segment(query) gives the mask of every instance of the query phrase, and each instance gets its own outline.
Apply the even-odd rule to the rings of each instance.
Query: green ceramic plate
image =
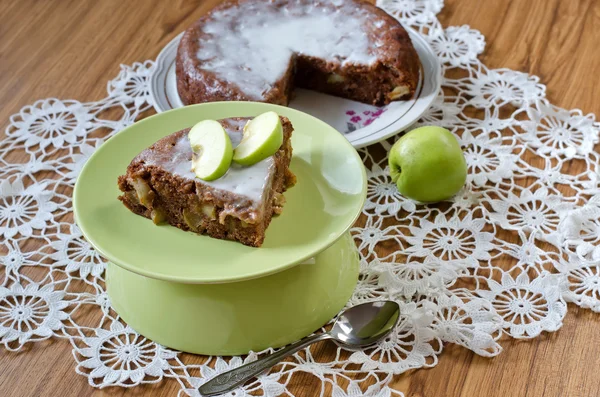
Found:
[[[361,160],[354,148],[341,134],[320,120],[296,110],[271,104],[244,102],[217,102],[184,107],[149,117],[125,129],[111,138],[94,153],[83,168],[75,186],[73,204],[76,221],[91,244],[112,262],[128,270],[148,277],[186,283],[220,283],[245,280],[278,272],[312,257],[332,244],[349,229],[360,213],[366,196],[366,174]],[[297,185],[285,193],[287,201],[282,215],[273,219],[261,248],[248,247],[239,243],[220,240],[183,231],[170,226],[156,226],[150,220],[133,214],[118,201],[117,177],[124,173],[131,160],[140,152],[162,137],[192,125],[201,120],[240,116],[255,116],[271,109],[289,118],[295,129],[292,140],[294,153],[290,169],[297,175]]]

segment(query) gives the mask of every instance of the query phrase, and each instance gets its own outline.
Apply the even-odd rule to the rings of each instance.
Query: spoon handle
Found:
[[[222,394],[230,391],[242,385],[250,379],[275,365],[282,360],[292,354],[308,346],[313,343],[332,338],[328,333],[316,334],[301,340],[273,353],[259,359],[218,375],[198,388],[202,396],[212,396]]]

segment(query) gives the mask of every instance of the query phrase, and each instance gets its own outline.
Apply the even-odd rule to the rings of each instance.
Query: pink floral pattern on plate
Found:
[[[375,108],[375,110],[366,110],[362,111],[354,110],[349,110],[345,112],[346,115],[349,119],[346,124],[348,129],[344,133],[349,133],[369,125],[383,114],[388,108]]]

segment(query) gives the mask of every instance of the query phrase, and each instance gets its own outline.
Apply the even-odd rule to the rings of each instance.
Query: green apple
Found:
[[[280,118],[277,113],[270,111],[258,116],[248,122],[244,128],[243,137],[241,141],[234,151],[233,156],[233,161],[242,165],[248,166],[259,162],[275,154],[282,144],[283,140],[283,130]]]
[[[194,125],[188,133],[188,137],[193,151],[192,166],[192,170],[199,179],[211,181],[219,178],[225,174],[229,168],[232,160],[233,152],[231,141],[227,133],[219,122],[212,120],[205,120]]]
[[[465,183],[467,175],[467,165],[459,143],[452,133],[446,129],[434,126],[425,126],[413,130],[405,134],[393,145],[388,156],[388,162],[392,179],[396,184],[400,193],[409,198],[422,202],[438,202],[449,198],[456,194]]]

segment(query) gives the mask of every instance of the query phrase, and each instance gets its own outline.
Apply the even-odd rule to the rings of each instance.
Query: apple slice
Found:
[[[229,168],[231,163],[233,154],[232,145],[229,136],[220,123],[214,120],[205,120],[194,125],[188,134],[193,153],[192,164],[191,170],[195,173],[196,177],[206,181],[211,181],[219,178],[225,174]]]
[[[243,137],[240,143],[233,152],[233,161],[242,165],[248,166],[259,162],[275,154],[282,144],[283,140],[283,130],[280,118],[277,113],[270,111],[258,116],[248,122],[244,128]]]

